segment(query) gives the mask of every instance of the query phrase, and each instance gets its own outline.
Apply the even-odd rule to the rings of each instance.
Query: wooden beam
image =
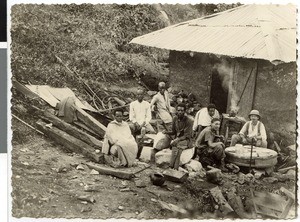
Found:
[[[224,216],[233,211],[232,207],[229,205],[222,193],[218,186],[211,189],[210,188],[210,193],[216,203],[218,204],[220,213]]]
[[[76,112],[78,119],[86,124],[90,128],[94,131],[96,132],[103,138],[105,134],[107,128],[97,120],[82,109],[76,106]]]
[[[89,163],[86,163],[87,166],[91,169],[93,169],[97,171],[101,174],[109,175],[114,176],[118,178],[129,180],[133,178],[134,176],[134,174],[130,172],[127,172],[116,169],[109,167],[108,167],[101,165],[97,165]]]
[[[94,148],[90,146],[86,143],[78,139],[59,129],[55,127],[50,128],[46,127],[46,123],[41,120],[38,120],[36,124],[37,124],[37,128],[41,131],[47,136],[59,144],[63,145],[66,148],[74,152],[83,154],[86,157],[93,161],[97,162],[97,163],[105,161],[102,153],[96,154]]]
[[[73,136],[74,137],[83,141],[89,145],[97,149],[101,149],[102,145],[102,141],[101,141],[90,135],[66,122],[57,117],[50,112],[46,110],[44,113],[44,117],[49,121],[55,126],[60,129]]]

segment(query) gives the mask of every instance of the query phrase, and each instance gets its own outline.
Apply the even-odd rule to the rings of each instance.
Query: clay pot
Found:
[[[150,179],[153,185],[160,186],[162,186],[164,184],[165,180],[165,178],[163,174],[159,173],[154,173],[150,175]]]

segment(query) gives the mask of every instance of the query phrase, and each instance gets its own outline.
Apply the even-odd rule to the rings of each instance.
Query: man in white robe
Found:
[[[105,154],[110,155],[110,154],[118,158],[121,166],[127,167],[131,167],[135,161],[137,155],[138,147],[135,139],[132,134],[128,123],[123,121],[123,109],[116,109],[114,112],[114,118],[116,119],[108,124],[107,129],[104,140],[102,151]]]

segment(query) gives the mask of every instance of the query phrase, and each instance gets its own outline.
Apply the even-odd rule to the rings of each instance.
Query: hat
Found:
[[[259,117],[259,120],[261,116],[260,115],[258,110],[251,110],[251,111],[248,116],[249,116],[249,119],[251,115],[255,115]]]
[[[159,82],[158,86],[161,87],[165,87],[166,83],[165,85],[165,82]]]

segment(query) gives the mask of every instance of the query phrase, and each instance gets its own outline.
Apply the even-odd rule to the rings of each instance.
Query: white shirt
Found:
[[[153,108],[155,104],[157,105],[158,113],[159,117],[163,120],[164,123],[171,123],[172,121],[172,117],[170,113],[170,104],[169,95],[167,91],[165,91],[163,96],[159,91],[155,96],[153,96],[150,107]]]
[[[253,126],[252,121],[247,121],[249,122],[245,123],[240,132],[240,134],[243,134],[245,136],[252,137],[259,136],[258,133],[258,128],[259,122],[260,122],[260,136],[261,136],[263,141],[265,141],[267,138],[265,127],[263,123],[261,122],[259,120],[255,126],[254,124]],[[249,125],[249,129],[248,127],[248,123]],[[248,131],[247,132],[247,127],[248,129]]]
[[[129,118],[133,123],[137,123],[136,122],[140,125],[144,122],[148,125],[150,120],[151,120],[151,111],[149,102],[143,100],[141,103],[137,100],[136,100],[132,102],[131,101],[130,106]]]
[[[206,107],[201,109],[196,113],[193,126],[193,130],[195,131],[199,125],[206,127],[211,125],[211,120],[214,118],[220,118],[219,112],[216,108],[213,116],[211,116],[209,115],[208,110]]]

